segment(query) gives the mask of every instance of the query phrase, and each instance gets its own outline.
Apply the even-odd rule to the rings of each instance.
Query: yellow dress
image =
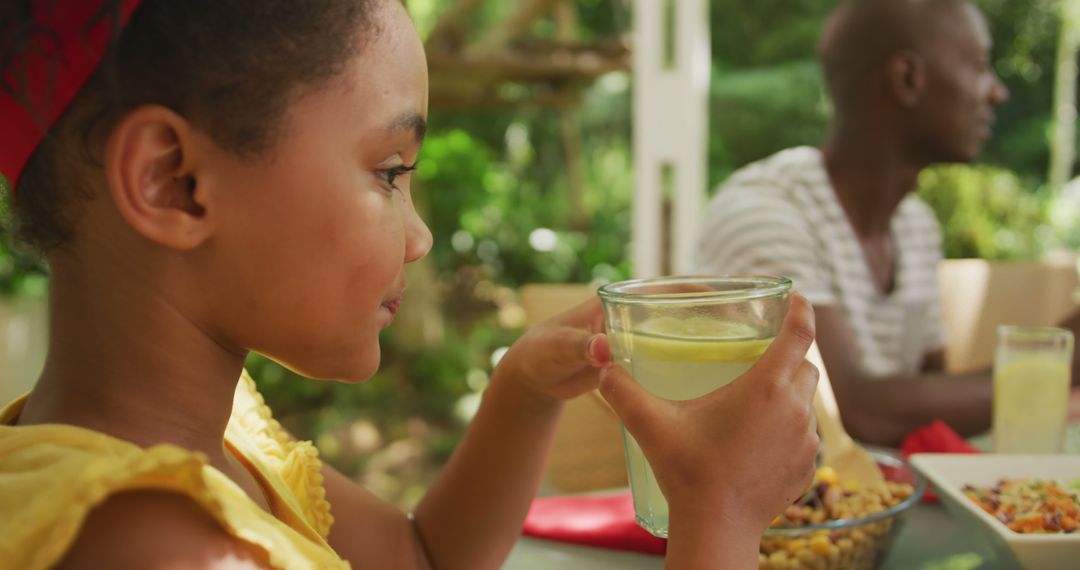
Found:
[[[205,455],[168,444],[144,448],[94,431],[66,425],[12,426],[27,398],[19,398],[0,411],[0,567],[27,570],[47,569],[59,562],[75,540],[88,513],[112,494],[135,489],[175,491],[189,496],[235,537],[263,548],[269,554],[271,566],[282,569],[325,569],[350,568],[325,541],[333,521],[325,494],[317,451],[310,442],[292,440],[274,419],[246,372],[237,385],[233,411],[226,432],[226,444],[249,462],[269,494],[273,516],[262,509],[223,473],[208,465]]]

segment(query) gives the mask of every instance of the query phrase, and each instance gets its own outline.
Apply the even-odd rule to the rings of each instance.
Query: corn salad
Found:
[[[889,537],[893,521],[886,519],[876,522],[838,530],[808,530],[806,534],[798,537],[764,536],[759,551],[759,570],[868,570],[874,567],[881,551]],[[907,499],[915,491],[908,483],[886,482],[891,495],[887,497],[871,489],[861,488],[854,482],[840,482],[835,471],[827,466],[817,470],[814,485],[802,498],[773,520],[771,527],[790,528],[806,527],[830,521],[856,519],[887,509]]]

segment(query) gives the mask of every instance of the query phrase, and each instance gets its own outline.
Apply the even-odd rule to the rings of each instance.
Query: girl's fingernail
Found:
[[[587,355],[591,357],[595,356],[595,346],[598,339],[598,335],[594,335],[589,338],[587,342],[586,351]]]
[[[611,357],[610,348],[606,341],[606,336],[602,333],[597,333],[589,340],[589,357],[591,362],[594,366],[603,367],[609,366],[611,362]]]

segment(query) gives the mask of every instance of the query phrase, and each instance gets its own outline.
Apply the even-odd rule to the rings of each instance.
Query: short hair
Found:
[[[936,32],[943,8],[966,4],[966,0],[844,0],[830,15],[822,31],[818,46],[818,54],[822,67],[826,86],[837,107],[848,107],[857,102],[867,81],[883,66],[890,56],[903,49],[920,50]]]

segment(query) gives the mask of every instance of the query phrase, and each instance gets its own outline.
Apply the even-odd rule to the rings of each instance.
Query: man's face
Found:
[[[985,19],[973,4],[959,3],[940,8],[935,28],[926,42],[924,53],[926,64],[925,91],[919,105],[915,110],[914,124],[918,133],[918,143],[923,151],[929,153],[928,160],[936,162],[969,162],[976,158],[990,138],[995,117],[995,108],[1007,100],[1008,92],[992,68],[990,57],[991,39]]]

